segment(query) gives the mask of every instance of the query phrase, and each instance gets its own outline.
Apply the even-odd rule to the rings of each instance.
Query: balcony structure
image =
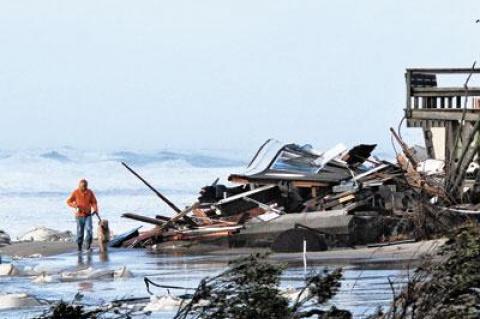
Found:
[[[405,116],[408,127],[419,127],[423,131],[427,153],[430,158],[444,160],[446,176],[445,181],[446,190],[459,190],[464,183],[465,173],[473,161],[477,160],[480,149],[478,135],[480,124],[480,87],[467,85],[472,81],[466,80],[479,73],[480,69],[474,68],[412,68],[406,70],[406,101]],[[452,79],[458,82],[454,85],[449,87]],[[440,79],[449,85],[444,86],[440,85]]]

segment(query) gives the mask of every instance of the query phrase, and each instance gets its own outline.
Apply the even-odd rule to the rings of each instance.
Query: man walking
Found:
[[[81,252],[84,240],[84,232],[86,232],[86,250],[90,250],[92,239],[92,214],[98,213],[97,201],[93,192],[89,189],[87,180],[81,179],[78,188],[74,191],[67,200],[67,204],[71,207],[75,209],[75,215],[77,227],[77,240],[78,250]]]

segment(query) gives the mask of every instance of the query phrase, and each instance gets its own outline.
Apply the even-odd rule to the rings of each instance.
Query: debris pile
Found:
[[[392,128],[391,132],[403,151],[396,155],[397,164],[371,155],[377,145],[362,144],[349,148],[341,144],[321,153],[310,145],[284,144],[270,138],[260,147],[244,172],[232,174],[228,177],[229,185],[218,184],[218,179],[212,184],[202,188],[197,201],[183,210],[179,208],[126,164],[121,163],[145,184],[175,212],[173,217],[158,215],[150,217],[126,212],[123,217],[154,225],[152,229],[140,233],[136,229],[113,240],[115,246],[164,248],[169,247],[190,247],[196,243],[213,243],[227,247],[238,246],[272,247],[274,251],[301,251],[305,240],[308,251],[321,251],[333,246],[349,246],[377,242],[424,238],[438,231],[437,223],[442,221],[437,212],[440,206],[451,209],[452,201],[443,186],[444,173],[442,162],[428,158],[424,149],[420,147],[408,147]],[[448,217],[444,222],[451,222]]]

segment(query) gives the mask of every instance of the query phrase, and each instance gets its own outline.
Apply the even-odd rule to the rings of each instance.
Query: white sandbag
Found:
[[[114,277],[114,271],[107,269],[94,269],[90,266],[89,268],[82,270],[70,272],[65,272],[61,273],[60,278],[61,281],[66,282],[97,279],[112,278]]]
[[[22,308],[27,307],[32,307],[39,306],[41,305],[39,301],[33,297],[30,296],[24,293],[19,293],[15,294],[0,294],[0,309]]]
[[[0,277],[5,276],[20,276],[22,271],[12,264],[0,264]]]
[[[22,270],[21,268],[20,275],[23,276],[37,276],[39,273],[36,271],[35,271],[34,267],[29,266],[25,266]]]
[[[23,267],[25,268],[20,268],[12,264],[0,264],[0,277],[5,276],[35,276],[39,274],[39,273],[35,271],[33,267],[27,266]]]
[[[33,278],[32,282],[38,284],[43,284],[55,282],[59,282],[60,280],[60,276],[56,275],[48,275],[47,273],[43,273]]]
[[[133,277],[133,274],[128,270],[126,266],[124,266],[119,269],[115,271],[114,272],[114,278],[129,278]]]
[[[65,270],[65,265],[61,264],[44,263],[40,263],[33,268],[33,271],[38,274],[44,273],[53,274],[58,274]]]
[[[44,227],[37,227],[21,236],[18,240],[25,241],[72,241],[74,237],[72,232],[68,231],[62,232]]]
[[[152,297],[151,295],[150,301],[145,307],[143,310],[144,311],[158,312],[161,311],[170,311],[178,309],[182,301],[183,300],[175,296],[170,295],[158,296],[153,295]]]

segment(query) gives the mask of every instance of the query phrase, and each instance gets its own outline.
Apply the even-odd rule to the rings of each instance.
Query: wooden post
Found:
[[[410,110],[411,108],[411,71],[407,70],[406,75],[405,73],[406,85],[406,106],[407,110]]]
[[[448,183],[448,177],[450,174],[450,172],[454,171],[455,168],[454,164],[455,158],[454,154],[452,154],[454,147],[454,136],[455,130],[454,126],[455,122],[453,121],[445,121],[445,160],[444,158],[445,164],[445,171],[446,175],[445,182],[445,187]]]
[[[425,143],[427,154],[429,158],[435,158],[435,155],[433,143],[433,135],[431,129],[431,125],[430,121],[426,121],[426,122],[422,127]]]

